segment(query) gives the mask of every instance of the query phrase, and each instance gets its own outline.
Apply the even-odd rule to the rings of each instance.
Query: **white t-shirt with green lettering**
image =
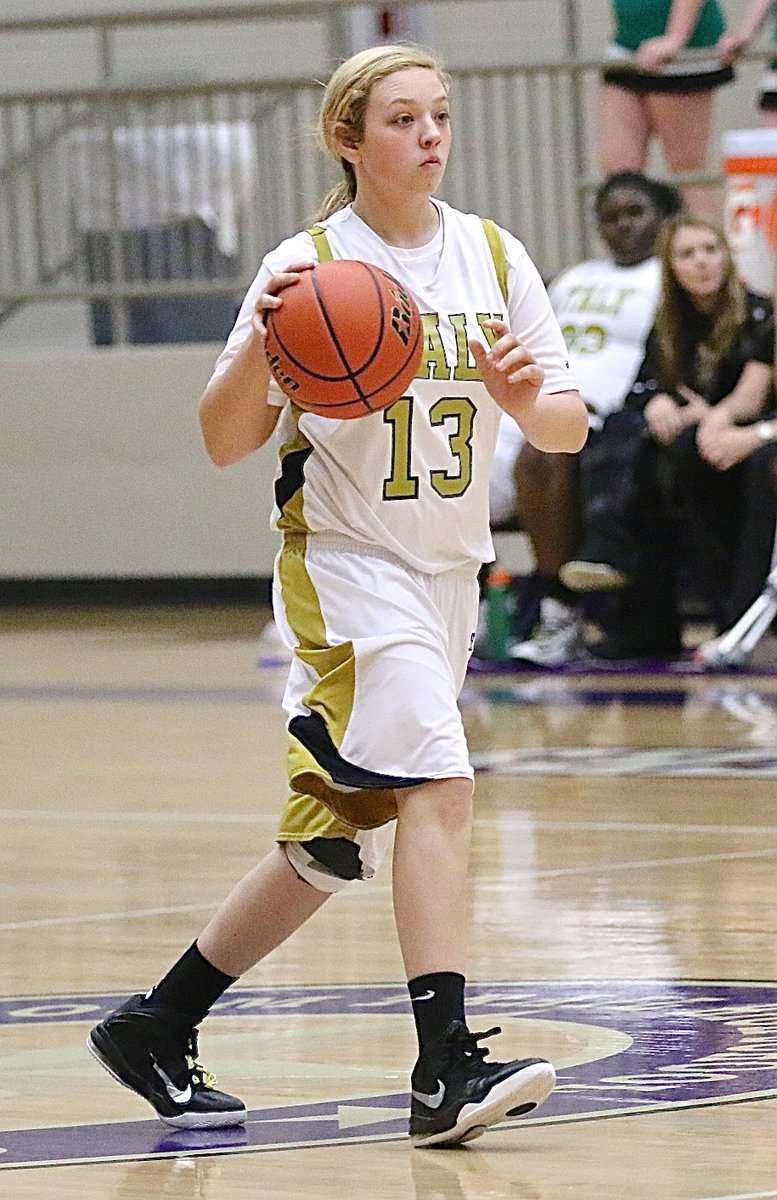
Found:
[[[568,347],[570,364],[583,399],[590,411],[602,418],[621,407],[643,359],[647,337],[654,320],[660,290],[660,262],[655,256],[633,267],[622,267],[607,259],[585,261],[563,272],[549,287],[549,295]]]

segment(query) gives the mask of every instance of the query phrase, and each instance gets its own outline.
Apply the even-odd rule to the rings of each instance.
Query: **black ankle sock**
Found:
[[[419,1052],[423,1053],[426,1046],[440,1035],[447,1024],[453,1020],[465,1021],[464,998],[465,979],[463,975],[451,972],[438,972],[418,976],[408,983],[418,1038]]]
[[[192,1025],[198,1025],[216,1001],[236,979],[220,971],[209,963],[199,950],[195,941],[158,984],[152,989],[147,998],[151,1003],[158,1003],[179,1012],[190,1020]]]

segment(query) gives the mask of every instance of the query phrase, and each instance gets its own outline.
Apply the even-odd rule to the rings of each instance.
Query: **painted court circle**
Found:
[[[551,1124],[777,1097],[777,982],[614,980],[610,981],[544,981],[471,984],[468,997],[470,1022],[476,1029],[481,1019],[552,1023],[581,1032],[590,1049],[583,1060],[559,1068],[557,1088],[537,1117],[518,1120],[515,1125]],[[154,1119],[75,1126],[58,1122],[54,1112],[50,1127],[0,1130],[0,1169],[127,1160],[181,1154],[245,1153],[404,1138],[409,1100],[405,1092],[363,1097],[334,1096],[324,1101],[250,1110],[245,1128],[209,1131],[173,1130]],[[219,1018],[303,1016],[314,1026],[317,1017],[342,1018],[345,1033],[349,1018],[409,1015],[406,987],[399,984],[378,985],[234,988],[213,1008]],[[122,995],[72,995],[0,999],[0,1026],[61,1025],[63,1044],[74,1040],[67,1026],[98,1021],[126,997]]]

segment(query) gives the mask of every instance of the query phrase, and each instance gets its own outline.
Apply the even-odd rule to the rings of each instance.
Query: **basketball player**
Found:
[[[577,451],[586,437],[587,415],[566,365],[564,342],[539,277],[521,244],[504,231],[489,243],[484,223],[433,198],[444,174],[451,141],[449,79],[435,60],[415,47],[383,46],[358,53],[335,72],[323,96],[320,123],[325,146],[343,170],[343,183],[327,198],[316,233],[300,232],[265,257],[201,400],[201,426],[212,461],[226,467],[263,446],[274,433],[279,455],[275,519],[284,536],[274,575],[274,615],[294,654],[284,699],[288,719],[291,796],[282,814],[277,844],[236,887],[183,956],[149,994],[135,997],[91,1031],[90,1049],[116,1078],[149,1101],[163,1120],[183,1128],[239,1124],[247,1118],[243,1102],[216,1089],[197,1061],[197,1027],[225,988],[287,938],[343,886],[374,874],[394,826],[393,893],[397,928],[418,1035],[419,1055],[412,1074],[411,1135],[422,1145],[450,1145],[472,1138],[506,1116],[530,1111],[547,1097],[556,1078],[550,1064],[535,1058],[493,1064],[466,1022],[464,998],[466,899],[474,779],[457,704],[476,624],[478,567],[491,556],[487,483],[501,412],[509,412],[529,440],[546,450]],[[326,255],[373,262],[402,280],[424,313],[425,351],[414,386],[389,409],[357,420],[339,421],[301,412],[274,386],[265,353],[265,319],[304,270]]]

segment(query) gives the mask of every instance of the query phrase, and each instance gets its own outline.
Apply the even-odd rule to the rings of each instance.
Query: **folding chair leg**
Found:
[[[742,664],[768,629],[777,613],[777,566],[774,566],[768,577],[763,592],[733,626],[725,633],[698,648],[695,657],[705,668],[709,669]]]

